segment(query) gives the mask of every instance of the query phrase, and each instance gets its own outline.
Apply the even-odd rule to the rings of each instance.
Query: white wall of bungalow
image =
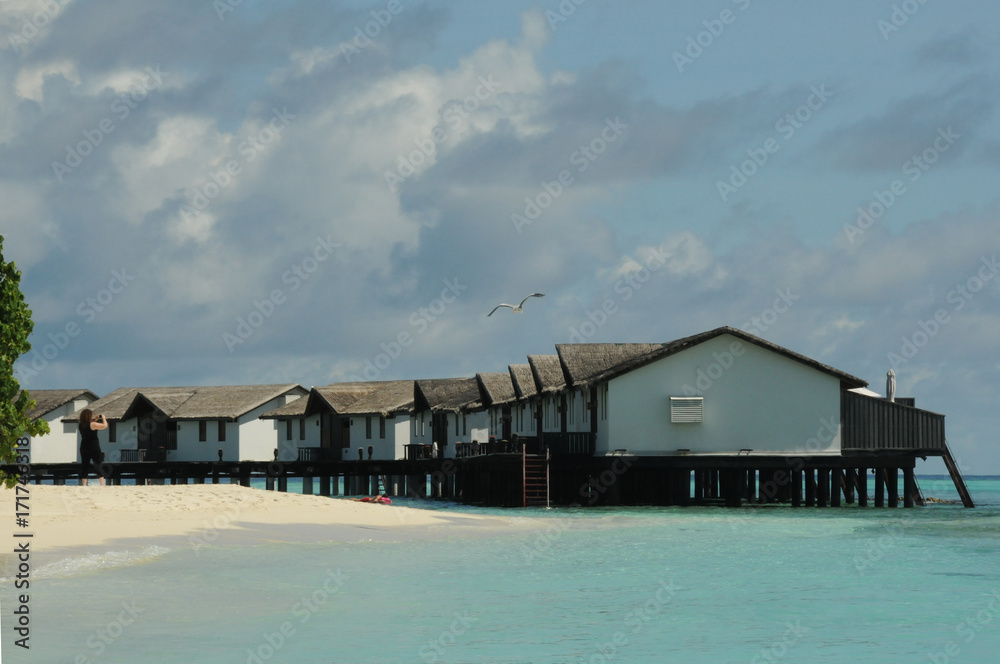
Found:
[[[62,418],[86,407],[96,399],[92,393],[83,393],[78,397],[40,415],[40,418],[49,424],[50,432],[41,436],[30,438],[29,448],[31,463],[72,463],[80,461],[78,424],[74,422],[61,422]]]
[[[478,409],[480,410],[454,412],[448,411],[440,414],[446,420],[446,438],[442,441],[434,441],[432,422],[433,417],[431,410],[423,410],[414,414],[411,418],[411,440],[413,444],[430,445],[443,442],[444,458],[456,458],[456,443],[487,442],[491,434],[490,415],[489,409]]]
[[[189,419],[168,419],[165,426],[176,431],[176,447],[166,449],[166,461],[217,461],[220,449],[224,461],[269,461],[274,459],[274,450],[281,451],[285,430],[284,426],[279,427],[277,420],[259,419],[260,415],[304,396],[296,391],[278,396],[241,415],[236,420],[219,418]],[[109,423],[109,428],[99,432],[99,440],[107,462],[121,462],[123,451],[137,450],[140,418],[135,417]],[[318,442],[302,446],[318,446]]]
[[[279,451],[278,461],[294,461],[298,459],[300,448],[315,448],[321,446],[320,414],[315,415],[261,420],[270,423],[274,430],[274,437],[277,442],[275,446]]]
[[[650,456],[672,454],[688,449],[690,454],[737,454],[742,450],[775,455],[838,455],[840,451],[840,423],[841,379],[784,355],[725,333],[616,377],[598,386],[598,394],[605,397],[600,404],[596,453],[600,455],[616,449],[626,449],[631,454]],[[702,397],[703,416],[701,422],[681,423],[671,421],[671,397],[686,397],[694,395]]]
[[[510,426],[511,436],[515,434],[521,437],[533,437],[537,435],[536,417],[533,412],[537,406],[533,400],[522,400],[500,405],[491,406],[488,411],[488,436],[495,436],[497,440],[503,439],[503,425],[504,409],[509,407],[509,415],[511,419]]]
[[[404,459],[405,446],[411,442],[411,418],[405,413],[390,414],[386,416],[376,413],[370,414],[350,414],[350,445],[343,450],[343,460],[357,460],[359,447],[362,451],[363,459],[369,459],[368,446],[373,447],[371,458],[377,460]]]

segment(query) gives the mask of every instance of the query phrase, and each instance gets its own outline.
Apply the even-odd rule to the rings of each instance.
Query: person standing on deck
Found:
[[[85,409],[80,412],[79,430],[81,437],[80,451],[82,464],[80,481],[82,486],[88,486],[89,465],[93,465],[97,473],[100,485],[105,486],[105,478],[102,466],[105,454],[101,451],[97,431],[107,429],[108,425],[104,414],[95,417],[90,409]]]

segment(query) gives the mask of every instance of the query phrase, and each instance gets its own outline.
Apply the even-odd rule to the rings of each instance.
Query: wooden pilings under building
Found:
[[[463,458],[378,461],[204,462],[137,462],[104,464],[109,483],[164,484],[236,483],[249,487],[253,478],[262,479],[267,490],[287,491],[289,478],[301,478],[303,493],[323,496],[384,494],[392,497],[441,498],[488,506],[519,507],[534,504],[597,506],[620,505],[655,505],[666,506],[711,505],[734,507],[753,505],[788,505],[794,507],[836,507],[847,505],[886,507],[923,505],[914,470],[917,456],[910,454],[866,454],[812,457],[675,455],[658,457],[561,455],[546,460],[545,502],[530,502],[524,453],[491,453]],[[31,482],[77,483],[80,464],[31,464]],[[965,506],[972,507],[971,498],[959,474],[955,483]],[[4,470],[16,474],[16,466],[3,466]]]

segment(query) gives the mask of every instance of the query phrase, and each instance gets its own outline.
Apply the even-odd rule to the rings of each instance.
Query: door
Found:
[[[448,414],[444,412],[437,412],[432,415],[432,442],[436,442],[442,447],[448,442]]]
[[[321,432],[320,441],[321,448],[330,448],[333,444],[333,434],[332,427],[333,421],[332,414],[328,412],[323,412],[320,419]]]
[[[167,429],[165,419],[162,415],[158,417],[154,416],[152,411],[138,416],[137,421],[138,426],[137,447],[140,451],[140,458],[148,461],[165,460],[164,452],[167,448]],[[176,441],[176,432],[173,437]]]

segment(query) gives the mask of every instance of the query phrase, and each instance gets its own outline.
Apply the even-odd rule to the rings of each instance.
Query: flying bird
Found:
[[[544,297],[544,293],[532,293],[524,298],[518,305],[514,305],[503,303],[496,306],[488,315],[489,318],[496,310],[502,307],[507,307],[512,309],[513,313],[520,313],[525,302],[532,297]]]

